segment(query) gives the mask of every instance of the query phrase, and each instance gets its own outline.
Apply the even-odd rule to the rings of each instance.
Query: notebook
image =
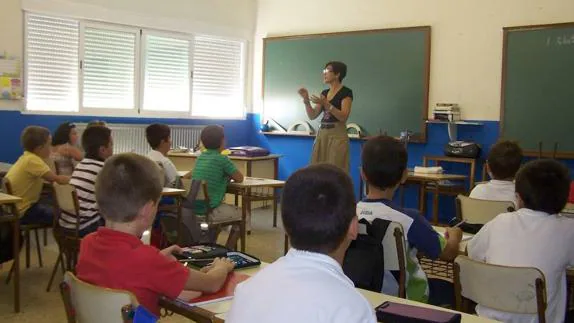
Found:
[[[188,301],[187,303],[192,306],[197,306],[224,301],[233,298],[235,287],[240,283],[248,279],[250,276],[234,272],[231,272],[228,277],[223,287],[217,293],[209,294],[205,294],[201,296]]]
[[[462,240],[463,241],[469,240],[472,239],[474,235],[472,234],[467,233],[463,233]],[[445,237],[445,232],[447,231],[443,231],[441,232],[437,232],[443,237]]]

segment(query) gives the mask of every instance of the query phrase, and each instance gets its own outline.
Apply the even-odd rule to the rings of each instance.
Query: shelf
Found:
[[[466,125],[481,126],[484,124],[480,122],[464,121],[456,121],[450,122],[452,121],[433,120],[426,120],[426,123],[429,124],[447,124]]]

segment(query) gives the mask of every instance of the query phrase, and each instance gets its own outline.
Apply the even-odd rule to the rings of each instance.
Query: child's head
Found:
[[[407,164],[408,154],[403,144],[394,138],[387,136],[377,136],[367,141],[364,146],[362,152],[362,175],[367,183],[372,186],[381,190],[393,189],[405,180],[408,174],[407,169]]]
[[[149,125],[146,129],[146,137],[148,144],[155,150],[168,152],[171,147],[171,132],[169,126],[162,124],[156,124],[158,123]]]
[[[102,126],[92,126],[85,129],[82,135],[82,146],[85,152],[85,155],[87,158],[99,160],[105,160],[109,157],[113,155],[113,142],[110,129],[106,127]]]
[[[307,167],[297,171],[288,178],[282,193],[281,211],[284,226],[294,248],[307,251],[329,254],[342,247],[345,251],[351,240],[356,239],[357,229],[356,204],[351,180],[346,173],[333,165],[321,164]]]
[[[570,186],[570,177],[568,168],[555,160],[545,159],[527,162],[517,173],[515,183],[515,189],[519,199],[519,207],[523,207],[537,211],[542,211],[551,214],[557,214],[564,208],[567,202]]]
[[[54,133],[52,141],[52,146],[56,146],[66,144],[75,145],[77,144],[78,136],[75,125],[69,122],[65,122],[58,127]]]
[[[513,180],[521,164],[523,155],[522,150],[516,142],[504,140],[498,142],[492,146],[487,159],[487,165],[490,176],[494,179],[501,180]]]
[[[224,139],[225,139],[223,127],[218,125],[209,125],[202,130],[201,135],[201,141],[206,149],[210,149],[221,150],[225,146]]]
[[[50,156],[51,148],[51,136],[50,132],[47,128],[38,126],[27,126],[23,131],[21,135],[21,144],[24,150],[35,154],[42,158],[46,159]]]
[[[107,125],[105,121],[101,120],[92,120],[87,124],[87,128],[94,126],[102,126],[106,127]]]
[[[106,221],[110,223],[131,223],[139,235],[153,223],[163,186],[163,180],[158,165],[149,158],[133,153],[125,153],[113,156],[108,159],[97,177],[95,190],[98,207]]]

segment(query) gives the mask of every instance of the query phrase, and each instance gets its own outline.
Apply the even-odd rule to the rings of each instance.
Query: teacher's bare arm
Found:
[[[323,107],[319,104],[315,104],[315,106],[312,106],[309,97],[308,89],[302,88],[298,91],[299,95],[303,98],[303,101],[305,105],[306,113],[309,119],[313,120],[317,118],[321,112]]]
[[[352,100],[350,97],[346,97],[342,102],[340,110],[333,107],[329,107],[328,111],[336,118],[340,121],[346,123],[347,120],[350,114],[352,105]]]

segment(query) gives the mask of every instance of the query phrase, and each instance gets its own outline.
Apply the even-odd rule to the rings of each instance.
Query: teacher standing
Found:
[[[301,88],[298,92],[303,99],[305,106],[307,115],[312,121],[322,113],[321,125],[314,143],[312,155],[311,164],[322,163],[329,163],[334,165],[349,173],[349,140],[346,128],[346,123],[351,111],[353,96],[352,90],[342,84],[347,72],[347,67],[343,62],[333,61],[327,63],[323,71],[323,79],[324,83],[329,85],[329,89],[322,90],[320,97],[315,95],[309,96],[307,88]]]

